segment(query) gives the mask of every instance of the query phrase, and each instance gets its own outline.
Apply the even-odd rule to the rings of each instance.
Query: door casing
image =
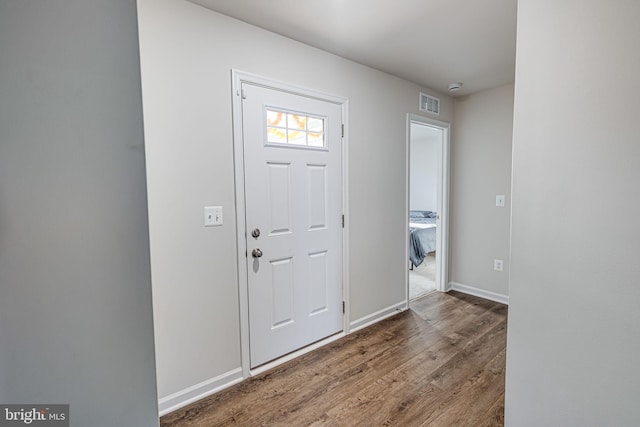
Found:
[[[239,294],[241,365],[244,379],[278,365],[336,339],[349,333],[349,238],[349,211],[348,184],[349,180],[348,167],[348,99],[279,81],[274,80],[237,70],[232,70],[233,129],[235,178],[237,253],[237,263]],[[345,218],[342,234],[342,281],[343,285],[342,290],[345,309],[343,320],[343,332],[275,360],[256,369],[250,369],[248,278],[245,259],[247,255],[247,248],[245,232],[246,226],[244,151],[242,116],[242,83],[248,83],[294,94],[313,98],[341,105],[344,130],[342,141],[342,198],[343,214]]]
[[[441,150],[441,160],[438,165],[440,175],[439,180],[441,185],[437,192],[441,195],[438,205],[442,208],[438,213],[440,222],[439,244],[441,249],[441,253],[437,260],[438,278],[437,278],[439,285],[437,290],[441,292],[446,292],[450,290],[448,274],[449,243],[449,197],[450,175],[450,124],[448,123],[410,113],[407,116],[406,147],[406,179],[405,183],[406,197],[407,202],[405,216],[406,225],[405,228],[407,231],[405,248],[407,248],[405,264],[405,276],[407,309],[409,305],[409,274],[408,270],[409,260],[409,239],[408,232],[409,228],[410,178],[410,146],[411,142],[410,133],[411,124],[414,123],[431,127],[441,130],[443,134]]]

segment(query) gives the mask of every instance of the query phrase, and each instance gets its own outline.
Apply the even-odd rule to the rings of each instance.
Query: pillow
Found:
[[[409,218],[436,218],[436,213],[431,211],[417,210],[410,210]]]
[[[410,210],[410,218],[427,218],[426,214],[427,214],[431,211],[414,210]]]

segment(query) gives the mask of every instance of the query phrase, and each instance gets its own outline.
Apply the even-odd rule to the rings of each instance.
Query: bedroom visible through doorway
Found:
[[[412,119],[409,123],[409,175],[408,183],[409,189],[408,242],[408,293],[409,301],[436,290],[443,290],[442,230],[443,199],[446,193],[443,189],[446,180],[443,179],[446,147],[445,140],[447,128]]]

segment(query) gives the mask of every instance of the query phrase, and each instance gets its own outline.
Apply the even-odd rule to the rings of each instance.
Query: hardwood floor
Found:
[[[369,327],[161,418],[161,427],[248,426],[466,426],[483,427],[503,425],[507,306],[453,291],[447,294],[435,292],[411,303],[411,309]]]

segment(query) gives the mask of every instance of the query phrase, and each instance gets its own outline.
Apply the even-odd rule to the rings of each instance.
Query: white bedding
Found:
[[[409,226],[411,229],[420,229],[435,228],[436,226],[436,224],[432,224],[418,223],[411,222],[410,221]]]

